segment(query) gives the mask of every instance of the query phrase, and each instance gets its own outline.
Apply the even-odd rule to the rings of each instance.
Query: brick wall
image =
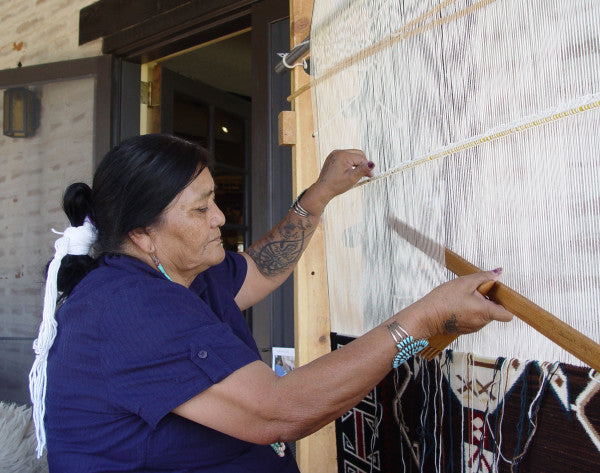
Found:
[[[2,0],[0,15],[0,70],[17,67],[19,61],[23,66],[27,66],[69,59],[73,59],[101,55],[101,40],[97,40],[78,46],[79,13],[80,9],[95,2],[91,0]]]
[[[57,236],[50,232],[51,227],[61,231],[69,224],[61,208],[61,199],[65,186],[74,181],[90,182],[92,171],[94,79],[88,78],[32,86],[41,101],[41,121],[35,136],[28,138],[11,138],[0,134],[0,401],[28,403],[27,375],[33,360],[32,339],[36,337],[41,316],[44,268],[53,254],[53,243]],[[99,55],[101,46],[100,40],[78,47],[78,28],[79,10],[93,2],[89,0],[2,0],[0,18],[0,70],[16,67],[19,62],[26,66]],[[3,104],[3,90],[0,89],[0,110]],[[0,113],[0,124],[4,119]]]

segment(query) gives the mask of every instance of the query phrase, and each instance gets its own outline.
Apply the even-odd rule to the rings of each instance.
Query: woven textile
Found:
[[[355,407],[336,420],[336,440],[338,464],[338,471],[348,473],[401,471],[402,457],[401,453],[402,445],[399,428],[394,418],[393,403],[395,395],[394,380],[393,375],[389,375]],[[350,342],[353,338],[331,333],[332,349],[336,349]]]
[[[336,421],[338,471],[346,473],[375,472],[478,472],[563,473],[600,471],[600,377],[586,369],[564,364],[553,365],[502,359],[492,360],[459,353],[447,352],[441,359],[428,363],[417,360],[409,364],[411,373],[404,367],[392,372],[358,405]],[[331,338],[334,349],[353,340],[333,333]],[[400,404],[394,401],[401,392]]]

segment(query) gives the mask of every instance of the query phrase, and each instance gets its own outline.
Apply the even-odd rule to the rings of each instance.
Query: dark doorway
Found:
[[[160,106],[155,108],[159,117],[153,120],[155,131],[174,134],[198,143],[208,149],[214,158],[212,165],[216,187],[216,200],[226,218],[226,223],[222,229],[224,248],[233,251],[244,251],[249,243],[250,233],[249,211],[250,205],[250,191],[249,168],[250,164],[251,108],[250,98],[230,93],[172,71],[162,65],[155,67],[155,79],[160,80]]]

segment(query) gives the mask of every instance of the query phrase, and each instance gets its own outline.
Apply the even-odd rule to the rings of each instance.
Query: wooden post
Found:
[[[321,224],[316,231],[308,248],[297,265],[294,275],[295,336],[296,364],[300,366],[330,351],[330,330],[323,230]],[[313,127],[311,93],[308,91],[294,99],[291,104],[296,116],[296,132],[295,143],[292,147],[293,173],[293,188],[296,195],[315,181],[318,176],[319,166],[316,156],[314,138],[312,137]],[[297,442],[297,458],[300,470],[304,473],[319,472],[324,473],[337,472],[335,434],[335,430],[333,422],[314,434]],[[291,49],[309,35],[313,0],[290,0]],[[300,67],[295,67],[291,72],[291,91],[309,83],[311,77]]]

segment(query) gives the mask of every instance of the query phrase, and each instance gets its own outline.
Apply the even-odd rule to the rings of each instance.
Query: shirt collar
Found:
[[[164,278],[164,276],[157,270],[139,259],[128,255],[117,253],[105,254],[100,260],[100,264],[134,273],[143,272],[155,277]]]
[[[117,253],[110,253],[102,256],[100,264],[115,268],[121,269],[133,273],[143,272],[153,277],[167,279],[159,271],[139,259],[128,255]],[[207,290],[207,283],[204,276],[204,273],[200,273],[194,280],[189,288],[199,295],[201,295]]]

